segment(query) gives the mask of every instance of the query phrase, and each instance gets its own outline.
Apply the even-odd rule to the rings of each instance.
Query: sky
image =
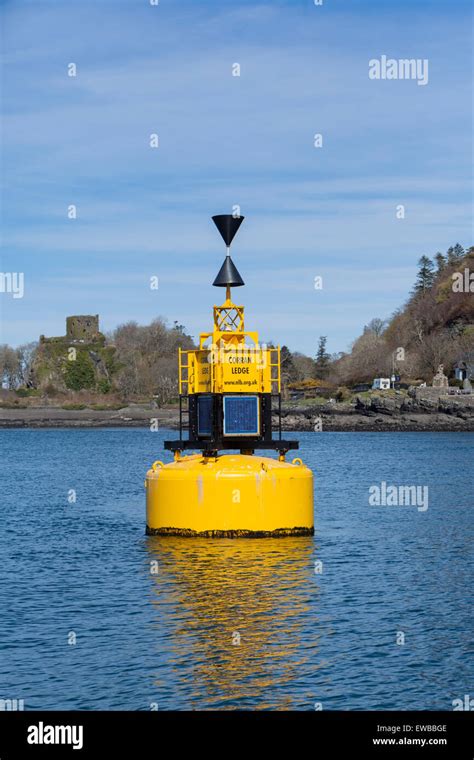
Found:
[[[388,318],[406,299],[416,275],[418,259],[459,242],[466,247],[473,243],[471,220],[472,163],[471,66],[472,37],[469,2],[462,0],[324,0],[321,6],[310,0],[259,2],[143,0],[0,0],[2,112],[1,272],[25,274],[23,298],[0,292],[1,342],[15,346],[48,335],[63,335],[67,314],[99,314],[103,332],[132,319],[143,325],[160,316],[180,322],[193,337],[211,328],[212,306],[223,301],[223,291],[211,286],[226,252],[211,215],[232,212],[237,205],[245,219],[232,245],[232,256],[246,284],[233,292],[235,302],[246,306],[246,329],[259,330],[262,341],[271,340],[314,356],[319,335],[327,335],[329,352],[346,351],[372,317]],[[369,60],[387,58],[428,60],[428,81],[369,78]],[[149,147],[151,134],[158,134],[159,148]],[[70,205],[76,206],[77,219],[67,218]],[[159,289],[150,289],[151,277],[158,277]],[[322,147],[315,147],[315,134],[322,135]],[[315,277],[322,277],[322,288],[315,289]],[[73,62],[77,76],[68,76]]]

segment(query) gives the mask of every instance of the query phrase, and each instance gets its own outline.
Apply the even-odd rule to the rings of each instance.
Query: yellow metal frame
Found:
[[[269,348],[270,358],[271,360],[272,353],[276,353],[276,361],[270,361],[269,365],[270,369],[270,379],[272,386],[275,381],[277,385],[277,393],[280,393],[281,387],[281,375],[280,352],[280,346],[275,347]],[[276,378],[272,377],[271,369],[276,367],[277,371]]]
[[[244,307],[235,305],[228,296],[223,306],[214,306],[214,328],[212,332],[201,333],[199,339],[199,349],[178,350],[178,375],[180,396],[198,392],[225,393],[231,391],[225,385],[222,367],[226,360],[226,354],[234,351],[255,352],[258,371],[258,387],[253,388],[250,392],[265,393],[280,393],[281,385],[280,346],[263,349],[259,347],[259,334],[255,331],[244,331]],[[217,353],[217,360],[208,362],[209,372],[204,381],[201,375],[206,371],[201,368],[203,354],[212,350]],[[205,345],[211,337],[211,347]],[[253,346],[247,343],[246,338],[252,342]]]
[[[244,307],[235,305],[230,300],[221,306],[214,306],[214,325],[215,329],[221,332],[240,332],[244,330]]]

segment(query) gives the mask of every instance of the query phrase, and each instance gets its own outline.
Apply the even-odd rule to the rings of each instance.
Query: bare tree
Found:
[[[6,344],[0,345],[0,376],[2,386],[11,389],[17,388],[21,381],[21,374],[18,351],[14,349]]]
[[[111,339],[116,348],[116,360],[119,366],[119,371],[115,381],[118,387],[125,396],[155,395],[160,403],[165,403],[178,394],[178,363],[177,358],[178,348],[188,349],[194,347],[191,337],[184,332],[183,326],[176,323],[171,329],[162,318],[157,318],[149,326],[140,326],[134,321],[119,326],[112,334]]]
[[[370,332],[374,333],[377,337],[381,336],[387,324],[386,320],[379,318],[373,318],[364,328],[364,332]]]
[[[34,341],[20,345],[17,350],[19,370],[19,383],[27,386],[30,381],[30,375],[33,363],[35,359],[38,349],[38,341]]]

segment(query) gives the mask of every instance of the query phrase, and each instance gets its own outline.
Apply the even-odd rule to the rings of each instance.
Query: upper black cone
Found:
[[[229,247],[245,216],[234,217],[233,215],[214,215],[212,218],[220,233],[227,247]]]

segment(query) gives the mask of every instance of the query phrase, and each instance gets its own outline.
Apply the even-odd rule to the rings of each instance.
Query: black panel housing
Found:
[[[164,448],[170,450],[200,450],[214,453],[220,450],[239,450],[252,451],[256,449],[271,449],[283,452],[300,447],[298,441],[290,440],[283,440],[281,436],[281,396],[268,393],[260,394],[245,394],[239,393],[207,394],[192,394],[180,397],[180,434],[178,440],[164,442]],[[240,436],[232,437],[224,434],[224,396],[241,395],[257,396],[259,400],[260,418],[260,434],[255,436]],[[212,409],[211,434],[198,435],[198,400],[200,396],[212,397]],[[272,437],[272,420],[273,400],[277,400],[275,411],[279,419],[279,436],[275,441]],[[188,439],[183,438],[183,414],[188,414]],[[183,403],[187,400],[187,409],[183,409]]]

